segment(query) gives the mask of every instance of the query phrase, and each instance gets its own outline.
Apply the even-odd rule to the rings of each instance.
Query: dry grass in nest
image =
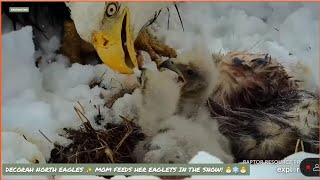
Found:
[[[65,128],[66,138],[70,139],[72,142],[66,146],[55,144],[55,148],[51,152],[51,157],[48,163],[134,163],[135,161],[132,152],[137,142],[145,138],[144,134],[140,132],[140,128],[133,122],[129,120],[124,117],[120,117],[124,120],[121,123],[117,124],[108,123],[102,130],[98,130],[94,129],[88,120],[84,121],[80,115],[85,117],[79,109],[75,108],[75,109],[83,123],[79,129],[69,129]]]
[[[89,119],[85,115],[85,110],[82,105],[78,102],[80,108],[74,107],[74,109],[82,123],[79,129],[64,129],[66,139],[71,139],[71,143],[66,146],[55,144],[55,148],[51,152],[51,157],[48,163],[134,163],[135,159],[132,154],[133,149],[137,143],[145,138],[145,137],[140,128],[133,121],[121,116],[120,117],[124,120],[118,124],[108,123],[101,129],[94,129],[90,123]],[[120,83],[122,90],[107,100],[103,107],[111,108],[115,101],[123,96],[127,93],[132,93],[135,88],[129,89],[124,89]],[[98,78],[95,78],[90,84],[90,88],[96,86],[100,86],[106,71]],[[99,115],[95,117],[97,124],[100,124],[99,120],[103,119],[100,113],[100,105],[99,108]],[[101,94],[101,99],[104,99],[103,95]]]

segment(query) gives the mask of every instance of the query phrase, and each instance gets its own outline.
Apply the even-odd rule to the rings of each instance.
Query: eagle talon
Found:
[[[136,49],[146,51],[150,56],[152,60],[153,61],[159,66],[162,62],[159,56],[162,56],[170,58],[176,58],[177,56],[176,50],[175,50],[172,48],[161,42],[160,42],[154,37],[146,31],[142,31],[139,35],[135,41],[135,47]]]

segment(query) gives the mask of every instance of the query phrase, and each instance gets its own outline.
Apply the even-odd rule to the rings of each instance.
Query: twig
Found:
[[[184,33],[184,27],[181,16],[180,17],[180,13],[176,3],[174,3],[175,8],[179,17],[179,19]]]
[[[100,79],[102,81],[103,76],[106,74],[107,70],[107,68],[101,76]]]
[[[129,125],[131,121],[124,117],[120,115],[119,116],[126,122],[128,129],[127,133],[125,135],[116,147],[114,151],[117,152],[117,151],[121,146],[123,143],[127,138],[133,131],[132,127],[130,126]]]
[[[80,113],[80,110],[76,107],[74,107],[74,109],[79,117],[79,118],[83,124],[86,122],[84,121],[79,113]]]
[[[304,151],[306,151],[304,149],[304,145],[302,140],[298,139],[296,143],[295,152],[296,154],[298,152],[299,144],[301,146],[301,150]]]
[[[23,135],[24,139],[28,141],[26,137],[24,136],[26,135]]]
[[[87,130],[91,130],[94,131],[94,129],[91,124],[88,118],[76,107],[74,107],[74,108],[78,115],[80,119],[83,123],[84,126],[87,127]],[[84,122],[80,115],[81,114],[86,120],[86,122]]]
[[[131,123],[132,121],[133,120],[129,120],[127,115],[127,117],[125,117],[121,115],[118,116],[123,119],[126,123]],[[130,115],[129,114],[129,116],[130,116]]]
[[[87,120],[87,122],[91,123],[90,122],[89,120],[81,111],[80,112],[78,108],[79,113]]]
[[[260,41],[259,39],[249,50],[249,51],[253,49]]]
[[[110,98],[108,100],[104,105],[106,107],[110,109],[112,107],[116,100],[122,97],[126,94],[132,94],[136,88],[133,88],[129,89],[124,89],[114,95]]]
[[[298,139],[296,143],[295,152],[296,154],[298,152],[299,142],[300,144],[300,139]]]
[[[304,153],[305,151],[303,141],[301,139],[301,148]]]
[[[169,27],[170,23],[170,11],[168,7],[167,8],[168,14],[167,27],[168,31],[169,29],[170,25]]]
[[[104,140],[100,138],[99,134],[97,134],[97,138],[101,145],[101,140],[105,145],[106,147],[107,145],[107,144]]]
[[[83,113],[85,113],[84,107],[83,107],[79,101],[77,101],[77,102],[81,108]]]
[[[78,161],[78,152],[77,150],[75,156],[76,154],[76,163],[75,161],[76,165]]]
[[[121,90],[124,90],[123,85],[117,80],[113,78],[112,77],[110,83],[112,83],[112,81],[115,81],[119,83],[121,87]]]
[[[51,144],[52,142],[48,137],[44,135],[45,134],[40,131],[42,130],[38,130]]]
[[[71,158],[75,156],[79,155],[83,153],[88,153],[98,150],[100,150],[107,147],[108,146],[105,146],[97,148],[84,151],[81,151],[73,155],[69,156],[69,158]]]
[[[133,131],[133,130],[131,127],[129,130],[122,139],[116,147],[114,151],[117,152],[118,150],[124,142],[131,134]]]
[[[112,163],[115,163],[114,157],[113,153],[114,154],[110,148],[106,148],[105,152],[107,156],[108,156]]]

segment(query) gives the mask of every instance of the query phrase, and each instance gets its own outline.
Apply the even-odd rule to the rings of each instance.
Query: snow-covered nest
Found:
[[[132,151],[137,143],[145,138],[139,127],[133,122],[121,116],[123,118],[123,122],[118,124],[107,123],[104,129],[97,130],[93,128],[89,121],[85,120],[85,121],[81,126],[79,130],[73,129],[64,129],[66,134],[66,138],[70,139],[71,143],[66,146],[55,144],[55,148],[51,151],[51,157],[48,163],[124,163],[136,163],[135,159],[132,155]]]

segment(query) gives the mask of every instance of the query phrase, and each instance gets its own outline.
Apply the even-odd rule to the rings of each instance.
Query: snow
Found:
[[[3,22],[2,51],[2,64],[3,90],[2,109],[3,135],[3,152],[4,162],[18,163],[31,162],[31,158],[37,156],[41,162],[49,159],[51,150],[54,142],[67,143],[67,140],[58,135],[62,128],[69,127],[78,128],[81,122],[72,107],[85,108],[85,114],[96,128],[101,128],[93,120],[98,111],[93,105],[103,107],[105,101],[100,98],[101,93],[106,100],[123,88],[137,86],[136,76],[140,76],[138,70],[135,75],[120,75],[104,65],[70,65],[67,58],[55,52],[60,46],[61,37],[52,36],[49,41],[41,42],[41,49],[36,51],[32,38],[32,27],[24,27],[17,31],[12,31],[11,24],[5,15]],[[318,38],[318,4],[312,3],[220,3],[179,3],[180,12],[186,32],[182,33],[182,29],[174,8],[170,8],[170,27],[167,31],[167,21],[168,15],[165,10],[159,17],[156,24],[151,27],[157,37],[173,47],[180,53],[189,48],[196,42],[205,42],[211,52],[227,52],[233,50],[249,50],[255,52],[269,53],[290,67],[289,71],[305,81],[304,88],[313,91],[317,90],[319,49]],[[135,116],[136,111],[135,107],[137,92],[117,100],[111,109],[101,108],[101,113],[106,117],[102,125],[108,122],[120,122],[119,115],[131,118]],[[251,178],[304,178],[300,173],[283,174],[274,172],[277,166],[255,165],[251,167]],[[199,152],[189,163],[222,163],[219,159],[204,152]],[[106,89],[95,86],[92,90],[88,85],[95,79],[99,79],[105,73],[102,82]],[[299,159],[319,156],[305,153],[298,153],[286,158]],[[39,69],[35,67],[34,59],[41,56],[44,62]],[[155,63],[148,63],[143,67],[150,68],[156,68]],[[301,72],[300,63],[310,68]],[[143,52],[144,58],[150,61],[150,57]],[[44,138],[40,131],[49,139]],[[22,147],[25,151],[19,151]],[[26,137],[26,141],[22,135]],[[125,178],[121,176],[117,178]]]
[[[182,28],[175,9],[170,8],[170,19],[169,30],[167,30],[168,13],[165,10],[159,17],[158,23],[153,24],[152,28],[159,39],[163,40],[168,44],[179,49],[188,49],[193,44],[189,42],[203,41],[206,42],[208,47],[212,53],[220,52],[225,53],[234,50],[250,50],[251,52],[268,53],[289,66],[294,66],[300,61],[310,69],[310,74],[304,75],[298,74],[302,80],[307,81],[304,85],[307,90],[317,91],[319,60],[318,27],[318,3],[296,3],[274,2],[270,3],[256,2],[244,3],[246,2],[236,3],[219,2],[211,3],[195,3],[187,2],[178,4],[185,31],[183,39],[181,36]]]
[[[135,85],[136,81],[134,75],[130,76],[120,75],[104,65],[99,65],[95,66],[89,65],[84,66],[77,64],[72,65],[69,69],[64,62],[54,62],[37,69],[34,64],[34,55],[35,51],[32,39],[32,27],[26,27],[17,31],[11,32],[3,35],[3,95],[3,129],[9,131],[13,131],[26,136],[27,139],[37,145],[47,160],[50,158],[50,152],[53,147],[53,143],[56,142],[63,144],[68,142],[67,140],[58,135],[62,128],[69,127],[78,128],[81,123],[74,109],[74,105],[81,109],[79,103],[84,107],[86,116],[92,121],[93,126],[99,128],[99,126],[94,122],[93,117],[98,114],[98,110],[93,106],[103,106],[104,102],[100,97],[100,92],[107,99],[120,90]],[[102,84],[105,85],[107,90],[97,87],[97,86],[90,90],[89,85],[93,79],[98,79],[106,72],[102,79]],[[101,112],[105,117],[106,121],[102,125],[115,120],[110,109],[105,108],[101,108]],[[41,52],[42,54],[47,54],[55,50],[56,42],[49,41],[46,52]],[[41,134],[42,132],[46,137]]]
[[[21,135],[15,132],[3,131],[2,134],[2,146],[7,148],[3,148],[2,153],[6,156],[2,156],[2,163],[9,163],[24,164],[28,164],[35,163],[36,159],[40,163],[46,163],[44,155],[40,152],[39,148],[34,144],[28,141]],[[44,176],[2,176],[3,179],[48,179],[48,177]]]
[[[218,158],[213,156],[206,152],[202,151],[199,151],[201,152],[197,152],[199,153],[197,154],[191,159],[189,163],[192,164],[211,164],[213,163],[218,164],[222,164],[223,162]]]
[[[25,139],[19,134],[12,132],[2,132],[2,139],[3,137],[2,145],[7,148],[3,148],[3,154],[4,152],[5,156],[3,156],[3,162],[6,163],[14,163],[18,162],[22,163],[35,163],[36,159],[40,163],[46,163],[43,155],[39,150],[37,146],[29,142]],[[19,148],[23,146],[23,149]]]
[[[32,27],[25,27],[19,31],[6,34],[2,37],[2,41],[3,47],[2,46],[3,57],[2,55],[3,63],[3,67],[4,71],[2,71],[3,81],[3,104],[5,105],[8,101],[10,99],[17,95],[26,89],[30,89],[39,90],[41,86],[41,81],[42,81],[40,73],[34,65],[34,61],[33,57],[34,51],[34,45],[32,39]]]

